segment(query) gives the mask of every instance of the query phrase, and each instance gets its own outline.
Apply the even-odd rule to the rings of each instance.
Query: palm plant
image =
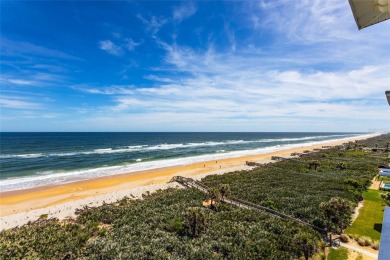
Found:
[[[387,193],[383,193],[382,192],[381,197],[386,203],[386,204],[390,206],[390,192],[385,192]]]
[[[221,184],[218,186],[218,190],[220,191],[220,193],[223,200],[226,196],[229,196],[231,192],[230,185],[228,184]]]
[[[293,241],[295,242],[296,248],[301,253],[303,254],[306,260],[308,260],[311,255],[316,252],[317,248],[316,240],[314,235],[312,233],[304,232],[306,231],[301,231],[295,235]]]
[[[191,235],[193,237],[198,237],[200,233],[204,231],[206,227],[206,220],[204,212],[201,208],[197,207],[191,207],[186,210],[186,211],[185,215],[189,223]]]
[[[337,164],[336,168],[340,170],[345,170],[346,168],[346,164],[343,162],[341,162]]]
[[[221,199],[222,199],[222,195],[219,189],[217,188],[212,188],[210,189],[209,190],[209,194],[211,202],[211,208],[216,207],[216,204],[220,203]]]
[[[351,220],[351,214],[353,210],[353,206],[350,201],[342,198],[336,197],[332,197],[329,201],[320,203],[320,207],[323,212],[326,224],[327,224],[328,230],[334,231],[340,233],[350,224]]]
[[[312,169],[317,170],[317,169],[320,165],[320,164],[317,160],[313,160],[309,162],[309,169]]]

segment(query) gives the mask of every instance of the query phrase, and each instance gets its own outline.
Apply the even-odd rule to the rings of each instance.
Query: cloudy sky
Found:
[[[199,1],[80,1],[1,1],[1,97],[1,131],[280,131],[390,131],[390,108],[385,99],[384,91],[390,88],[390,20],[358,31],[347,0]]]

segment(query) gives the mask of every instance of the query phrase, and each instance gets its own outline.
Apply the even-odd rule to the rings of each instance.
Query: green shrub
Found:
[[[328,260],[347,260],[348,258],[348,250],[345,248],[339,247],[341,248],[336,249],[334,248],[330,248],[328,258]]]
[[[373,249],[378,250],[379,250],[379,243],[373,243],[371,246]]]
[[[357,240],[358,244],[361,246],[371,246],[372,242],[370,238],[366,237],[362,236],[364,237],[359,237]]]
[[[169,219],[166,225],[166,230],[169,232],[173,232],[179,234],[183,234],[185,230],[185,226],[182,219],[181,221],[179,218]]]
[[[48,214],[44,214],[40,215],[39,219],[44,220],[48,218]]]
[[[357,238],[357,240],[356,240],[360,246],[365,246],[365,240],[361,238]]]
[[[368,237],[363,237],[363,238],[365,241],[365,246],[371,246],[372,242],[372,240]]]
[[[326,260],[326,258],[325,254],[321,252],[322,253],[317,253],[312,256],[311,259],[314,260]]]
[[[386,204],[390,206],[390,192],[385,192],[381,194],[381,198],[385,201]]]
[[[356,258],[355,260],[363,260],[363,258],[362,254],[359,253],[359,254]]]
[[[340,240],[345,243],[349,242],[349,236],[345,234],[341,234],[340,236]]]

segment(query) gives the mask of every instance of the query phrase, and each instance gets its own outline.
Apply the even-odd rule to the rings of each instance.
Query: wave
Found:
[[[45,155],[41,153],[33,153],[31,154],[10,154],[0,155],[0,158],[5,158],[3,159],[12,158],[33,158],[44,157]]]
[[[46,154],[42,153],[20,154],[10,154],[0,155],[0,159],[8,159],[12,158],[21,159],[30,159],[42,157],[63,157],[81,155],[104,154],[122,153],[139,152],[145,151],[164,150],[182,149],[186,148],[197,147],[204,147],[217,146],[232,145],[260,143],[269,143],[274,142],[278,143],[317,140],[319,141],[325,139],[339,137],[351,137],[359,134],[339,134],[337,135],[332,135],[314,136],[294,138],[263,139],[257,140],[229,140],[221,142],[217,142],[213,141],[206,142],[192,143],[160,144],[152,146],[148,145],[123,146],[115,148],[102,148],[86,151],[63,152],[61,153],[48,153]]]

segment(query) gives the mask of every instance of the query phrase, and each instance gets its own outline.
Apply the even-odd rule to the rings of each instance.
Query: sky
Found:
[[[359,31],[347,0],[189,1],[14,1],[1,0],[0,5],[0,78],[1,82],[0,103],[0,131],[175,131],[312,132],[390,132],[390,108],[383,93],[390,88],[390,20]]]

